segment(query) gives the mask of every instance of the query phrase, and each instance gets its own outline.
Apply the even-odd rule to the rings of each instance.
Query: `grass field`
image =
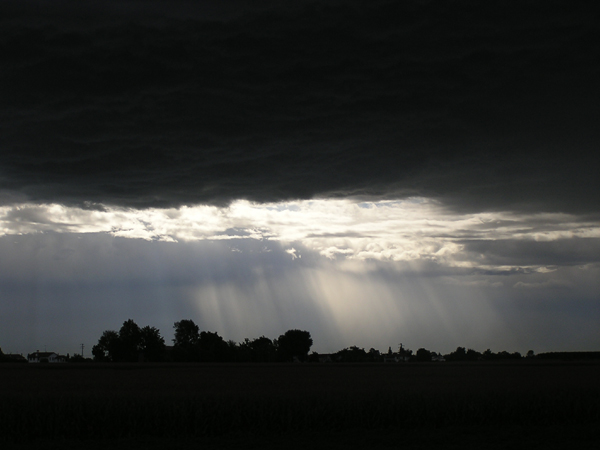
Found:
[[[508,364],[403,364],[325,365],[247,364],[181,365],[123,364],[3,365],[0,369],[0,439],[15,448],[99,448],[108,444],[121,448],[294,448],[363,448],[374,445],[378,448],[454,448],[498,448],[529,440],[528,448],[561,448],[559,444],[578,442],[578,448],[594,448],[600,440],[600,364],[515,362]]]

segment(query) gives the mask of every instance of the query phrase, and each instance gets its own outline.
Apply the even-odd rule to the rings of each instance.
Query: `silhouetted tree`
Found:
[[[239,352],[240,348],[236,342],[232,340],[228,340],[227,342],[226,340],[227,348],[227,354],[226,361],[233,362],[238,362],[240,361],[239,356]]]
[[[110,330],[104,331],[97,344],[93,346],[92,351],[95,361],[104,362],[111,362],[116,361],[115,357],[118,355],[120,346],[119,335],[116,331]]]
[[[176,361],[198,361],[200,357],[199,352],[198,343],[200,338],[199,327],[191,320],[182,320],[174,323],[175,332],[173,352],[173,356]]]
[[[338,351],[335,355],[337,360],[341,362],[366,362],[368,359],[368,355],[363,348],[360,348],[356,346],[351,346],[351,347]]]
[[[476,361],[482,359],[482,354],[472,349],[469,349],[466,351],[465,358],[468,361]]]
[[[569,361],[586,360],[600,360],[600,352],[596,351],[576,351],[574,352],[553,352],[541,353],[536,356],[536,359],[553,360]]]
[[[165,342],[158,329],[154,327],[146,326],[140,330],[140,350],[142,353],[145,361],[156,362],[163,361],[165,357]]]
[[[242,343],[236,345],[236,361],[241,362],[252,362],[252,350],[250,346],[250,340],[246,337]]]
[[[411,358],[413,354],[413,351],[404,347],[403,346],[402,342],[399,346],[398,355],[402,358]]]
[[[316,352],[312,351],[310,355],[308,355],[307,361],[311,363],[319,363],[320,361],[320,355]]]
[[[503,360],[511,359],[510,358],[510,353],[506,351],[501,351],[496,354],[496,359]]]
[[[141,328],[131,319],[126,320],[119,331],[119,342],[120,346],[116,361],[129,362],[135,362],[140,360],[141,352]]]
[[[198,346],[200,361],[205,362],[223,362],[227,359],[229,347],[226,341],[215,332],[202,331],[200,334],[197,346]]]
[[[466,359],[466,349],[463,347],[457,347],[457,349],[453,352],[447,355],[445,355],[445,359],[448,361],[465,361]]]
[[[370,348],[369,352],[368,353],[368,360],[371,362],[377,362],[381,361],[381,356],[380,351],[373,348]]]
[[[510,353],[506,351],[502,351],[493,355],[493,359],[496,360],[512,360],[521,359],[521,354],[518,352]]]
[[[131,318],[124,322],[119,332],[108,330],[104,331],[97,344],[92,349],[92,353],[95,361],[116,362],[136,362],[141,360],[154,361],[163,361],[165,349],[164,340],[161,336],[158,328],[147,326],[141,329]]]
[[[199,327],[191,320],[182,320],[174,323],[175,332],[174,345],[183,346],[191,346],[196,345],[199,339]]]
[[[309,332],[296,329],[289,330],[278,338],[276,344],[278,348],[278,353],[281,360],[287,361],[291,361],[296,358],[301,361],[305,361],[312,345],[313,341]]]
[[[265,336],[262,336],[251,341],[246,339],[245,343],[249,351],[250,359],[253,362],[275,362],[277,355],[276,353],[277,349],[273,341]]]
[[[431,351],[427,350],[424,348],[419,348],[416,353],[415,358],[416,361],[423,362],[430,362],[432,359],[432,355]]]

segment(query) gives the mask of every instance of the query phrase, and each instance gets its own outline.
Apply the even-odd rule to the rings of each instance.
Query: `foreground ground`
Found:
[[[0,367],[0,439],[16,449],[37,448],[125,448],[129,449],[178,448],[314,448],[503,448],[520,445],[529,448],[598,448],[600,436],[600,363],[517,363],[507,364],[460,364],[276,365],[247,364],[199,365],[9,365]]]

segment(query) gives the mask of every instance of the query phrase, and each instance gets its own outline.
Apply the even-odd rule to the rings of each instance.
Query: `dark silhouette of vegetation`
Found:
[[[240,356],[239,359],[243,361],[260,362],[275,362],[277,359],[277,347],[275,342],[264,336],[251,340],[247,339],[239,346],[238,351]]]
[[[145,361],[154,362],[164,361],[165,355],[166,350],[164,338],[160,334],[159,330],[155,327],[145,326],[140,331],[140,344],[139,351]]]
[[[432,352],[423,348],[419,348],[421,349],[418,349],[415,356],[415,360],[421,362],[430,362],[432,359]]]
[[[584,352],[551,352],[541,353],[535,356],[536,359],[545,360],[558,360],[567,361],[590,360],[600,360],[600,352],[596,351]]]
[[[160,335],[159,330],[153,327],[147,326],[141,329],[133,320],[130,319],[124,322],[119,332],[110,330],[104,331],[97,344],[92,349],[92,353],[95,361],[114,362],[130,362],[147,361],[154,362],[163,361],[165,357],[165,345],[164,340]]]
[[[446,361],[478,361],[481,357],[481,353],[471,349],[466,350],[465,347],[458,347],[455,351],[445,356]]]
[[[377,350],[372,348],[367,352],[362,348],[355,346],[351,346],[351,347],[341,350],[334,354],[332,361],[338,362],[359,363],[373,363],[382,361],[381,353]],[[318,354],[314,354],[317,356],[312,358],[315,362],[319,362]]]
[[[92,348],[92,352],[95,361],[106,362],[118,361],[119,357],[119,337],[117,331],[108,330],[104,331],[97,344]]]
[[[176,361],[200,361],[198,345],[200,337],[200,331],[198,326],[191,320],[182,320],[174,323],[175,333],[173,351],[173,359]]]
[[[306,331],[295,329],[289,330],[277,339],[277,351],[281,360],[286,361],[294,361],[292,360],[306,361],[308,357],[308,354],[313,343],[310,333]]]
[[[125,362],[135,362],[139,360],[139,355],[141,348],[141,331],[138,325],[132,320],[130,319],[124,322],[119,332],[118,345],[119,343],[119,360]]]
[[[335,361],[340,362],[354,363],[361,362],[369,362],[369,356],[367,352],[362,348],[355,346],[350,347],[339,351],[334,355],[336,356]]]
[[[398,356],[399,360],[406,361],[413,359],[413,351],[409,349],[404,347],[403,344],[399,344],[399,349],[396,355]],[[391,351],[391,346],[388,350],[388,354],[392,354]]]
[[[141,329],[132,319],[124,322],[119,332],[108,330],[104,331],[98,342],[92,349],[95,361],[100,362],[172,361],[179,362],[264,362],[287,361],[306,361],[313,342],[309,332],[301,330],[289,330],[274,341],[263,336],[252,340],[246,339],[239,345],[232,341],[226,341],[217,332],[201,331],[199,326],[189,319],[179,321],[174,324],[174,336],[172,348],[167,349],[158,329],[147,326]]]
[[[314,341],[308,331],[295,329],[289,330],[273,340],[263,335],[251,340],[247,338],[239,344],[233,341],[227,341],[216,332],[204,331],[189,318],[174,323],[174,333],[173,346],[167,348],[158,328],[147,326],[140,328],[132,319],[125,321],[119,331],[105,330],[92,351],[95,362],[138,362],[142,361],[155,362],[165,361],[184,362],[253,362],[257,363],[282,362],[302,362],[321,363],[325,362],[356,363],[450,362],[503,361],[546,359],[576,360],[581,359],[600,359],[600,352],[553,352],[536,355],[532,349],[528,351],[525,358],[518,352],[510,353],[506,351],[495,353],[488,349],[482,353],[470,348],[458,347],[453,352],[444,355],[420,347],[416,353],[400,344],[397,352],[393,352],[390,346],[385,354],[371,347],[368,352],[357,346],[352,346],[330,354],[309,353]],[[75,354],[68,362],[81,362],[86,360]],[[0,351],[0,362],[8,360]]]
[[[27,363],[27,359],[21,355],[15,354],[4,354],[1,348],[0,349],[0,363]]]
[[[379,362],[381,359],[381,355],[380,351],[373,348],[370,348],[369,353],[368,351],[369,361],[372,362]]]
[[[493,361],[520,360],[523,356],[518,352],[510,353],[506,351],[502,351],[497,353],[490,352],[492,351],[488,349],[481,355],[481,359],[485,361]]]
[[[201,331],[198,343],[198,352],[200,361],[205,362],[220,362],[231,361],[230,348],[227,342],[215,332]]]
[[[201,333],[199,327],[191,320],[182,320],[174,323],[175,334],[173,350],[173,360],[181,362],[222,362],[235,360],[236,347],[235,343],[226,342],[217,332],[202,331]]]
[[[87,363],[93,361],[89,358],[86,358],[83,356],[79,354],[75,354],[72,356],[67,355],[67,362],[70,363]]]

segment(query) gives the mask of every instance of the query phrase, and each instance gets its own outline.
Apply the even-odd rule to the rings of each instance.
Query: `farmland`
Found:
[[[79,364],[5,365],[0,368],[0,440],[22,449],[42,444],[47,448],[101,447],[108,443],[119,448],[163,448],[169,445],[186,447],[201,443],[203,448],[244,447],[279,447],[284,441],[287,448],[319,447],[319,443],[335,442],[344,448],[374,444],[381,448],[393,448],[400,441],[408,448],[454,443],[462,448],[476,447],[482,440],[513,445],[516,439],[528,439],[547,448],[567,442],[578,442],[581,448],[599,444],[600,417],[600,365],[592,363],[518,362],[514,363],[412,364]]]

